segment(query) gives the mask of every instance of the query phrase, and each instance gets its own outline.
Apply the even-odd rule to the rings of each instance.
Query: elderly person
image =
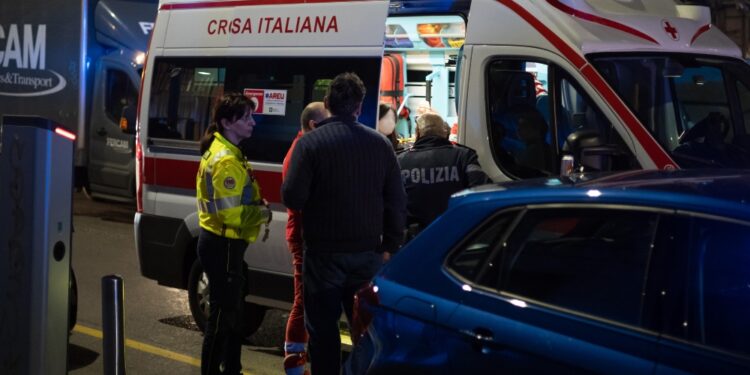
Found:
[[[398,160],[400,165],[402,179],[407,195],[407,224],[412,235],[428,225],[447,208],[449,197],[457,191],[488,182],[488,178],[479,165],[476,153],[473,149],[452,143],[448,139],[450,129],[446,122],[436,113],[427,113],[417,118],[416,140],[412,148],[398,155]]]

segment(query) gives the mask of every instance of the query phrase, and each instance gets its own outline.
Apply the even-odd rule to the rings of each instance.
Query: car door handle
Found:
[[[460,331],[462,334],[475,341],[484,343],[489,342],[494,342],[493,335],[491,331],[485,328],[477,328],[473,330],[462,330]]]
[[[107,132],[104,127],[100,128],[97,132],[98,135],[101,136],[106,136],[107,134]]]
[[[490,348],[499,349],[505,348],[505,345],[503,345],[494,340],[493,332],[487,328],[479,327],[472,330],[461,330],[460,333],[470,340],[474,349],[485,354],[489,353]]]

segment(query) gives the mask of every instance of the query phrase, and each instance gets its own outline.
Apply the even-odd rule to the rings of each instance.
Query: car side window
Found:
[[[737,81],[736,85],[739,96],[743,119],[744,121],[744,131],[745,137],[750,137],[750,89],[743,82]]]
[[[518,215],[519,210],[515,210],[502,213],[492,218],[476,232],[450,256],[447,262],[447,268],[470,281],[474,281],[481,271],[483,267],[496,268],[499,264],[486,263],[493,252],[497,251],[501,241],[503,241],[514,220]]]
[[[111,69],[107,71],[106,87],[107,93],[105,100],[105,112],[112,120],[119,124],[124,106],[136,106],[138,97],[138,91],[126,73],[120,70]]]
[[[514,228],[507,241],[507,246],[502,256],[502,267],[497,289],[509,293],[558,307],[638,326],[642,324],[642,299],[646,286],[646,273],[657,226],[658,214],[653,212],[619,209],[569,208],[542,208],[529,210]]]
[[[750,355],[750,281],[750,224],[744,224],[705,219],[699,219],[696,228],[697,235],[693,243],[695,250],[694,259],[697,259],[696,283],[695,300],[697,304],[695,314],[699,324],[692,338],[702,344],[721,349]]]

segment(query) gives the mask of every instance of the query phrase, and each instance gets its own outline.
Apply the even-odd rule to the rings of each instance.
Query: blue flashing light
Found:
[[[471,1],[469,0],[396,0],[390,2],[389,13],[391,15],[420,14],[445,14],[468,13]]]

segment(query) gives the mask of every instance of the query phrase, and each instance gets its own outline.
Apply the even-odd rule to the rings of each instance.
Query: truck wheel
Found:
[[[68,324],[69,332],[71,332],[76,324],[77,320],[77,308],[78,304],[77,285],[77,281],[73,270],[71,267],[70,271],[69,284],[69,320]]]
[[[191,268],[188,281],[188,297],[190,309],[197,326],[202,331],[204,331],[209,312],[209,285],[207,276],[204,272],[199,260],[196,259]],[[245,302],[244,337],[250,336],[256,332],[262,323],[266,312],[266,308],[257,304]]]

